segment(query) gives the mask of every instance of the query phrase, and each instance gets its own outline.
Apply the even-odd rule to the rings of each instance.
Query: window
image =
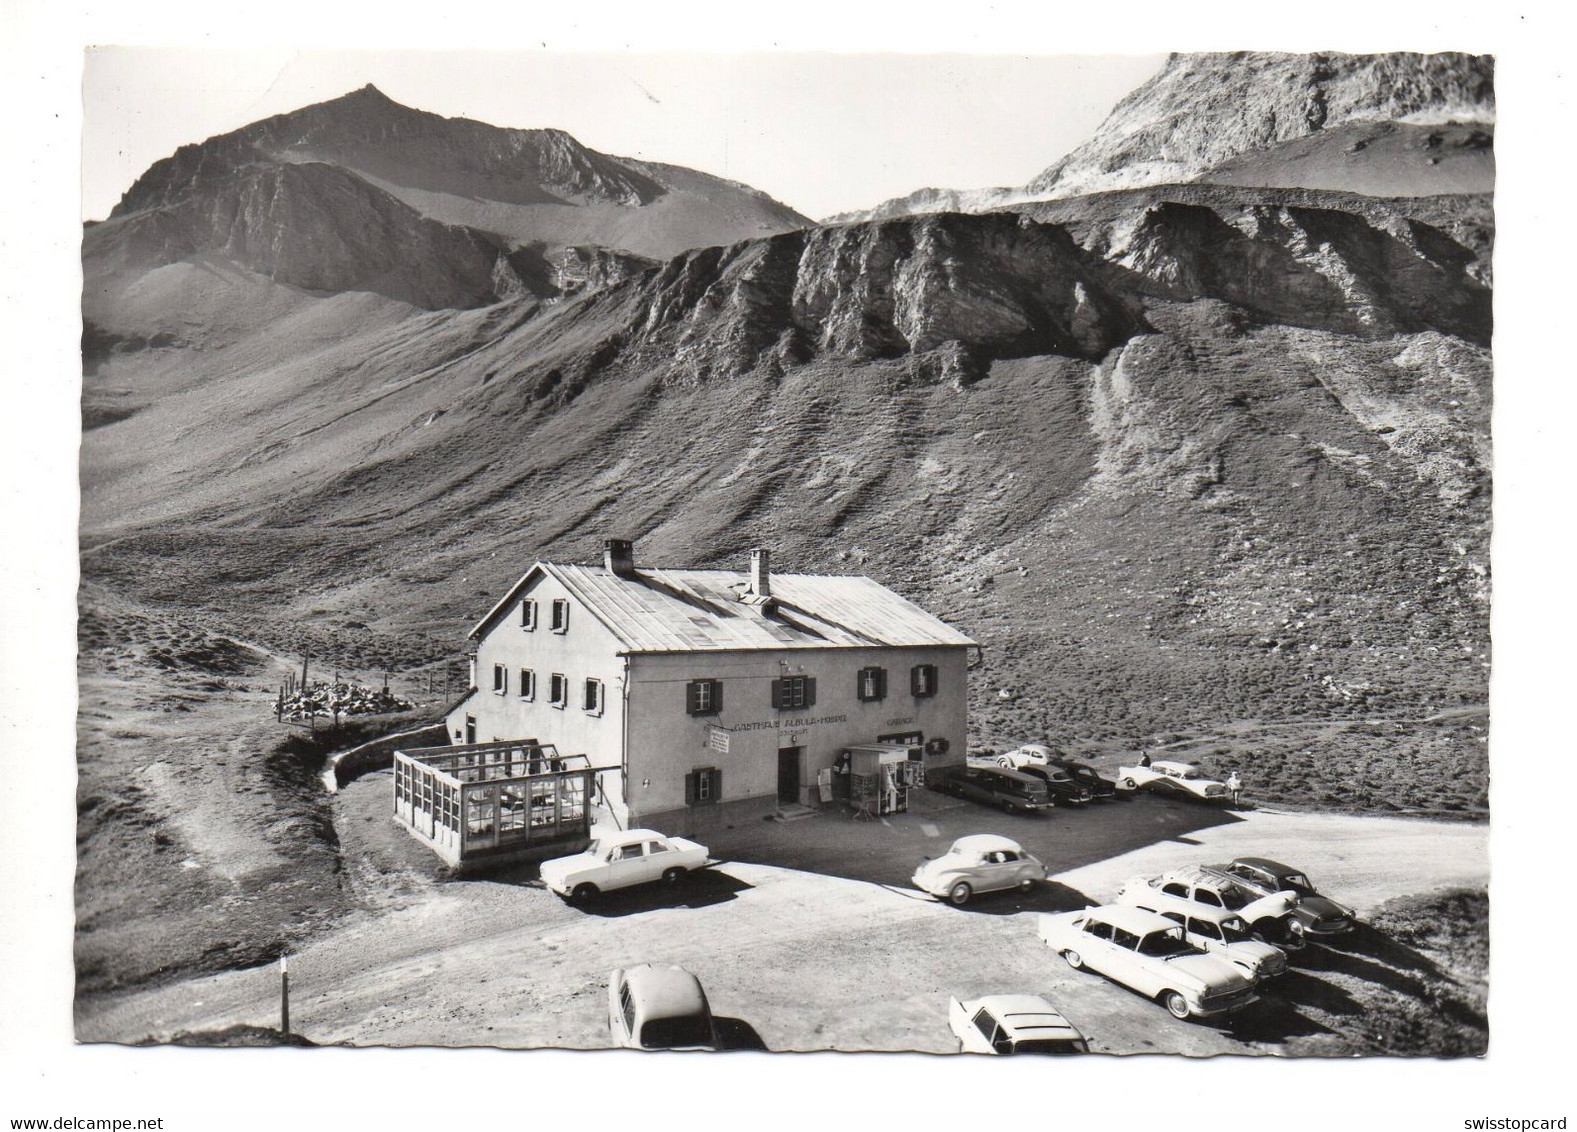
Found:
[[[537,616],[536,602],[534,599],[526,599],[522,601],[521,608],[520,627],[525,631],[535,631]]]
[[[1189,893],[1186,885],[1178,882],[1170,882],[1162,886],[1163,894],[1179,897],[1185,899],[1189,899]]]
[[[1087,921],[1084,930],[1095,938],[1108,941],[1112,939],[1113,929],[1111,925],[1100,921]]]
[[[1140,942],[1140,937],[1136,934],[1125,929],[1113,926],[1113,941],[1117,946],[1127,949],[1136,949]]]
[[[721,794],[721,771],[716,768],[701,768],[688,773],[685,778],[685,800],[687,805],[712,804],[720,800]]]
[[[552,673],[550,681],[550,702],[553,707],[564,709],[567,702],[567,678],[561,673]]]
[[[816,680],[811,677],[800,675],[772,680],[771,692],[772,706],[778,710],[794,710],[806,708],[814,705]]]
[[[635,1024],[635,1010],[628,984],[626,982],[621,988],[621,1006],[627,1032],[633,1036]]]
[[[1198,887],[1195,891],[1195,897],[1197,901],[1208,906],[1221,907],[1223,902],[1216,893],[1208,889]]]
[[[642,844],[638,842],[616,848],[609,859],[614,861],[636,859],[642,856]]]
[[[911,673],[911,688],[913,696],[923,698],[935,695],[937,687],[937,669],[935,665],[927,664],[913,666]]]
[[[502,664],[494,664],[493,669],[493,690],[495,694],[504,695],[507,691],[507,667]]]
[[[569,616],[569,602],[565,599],[554,599],[552,605],[552,618],[551,627],[553,632],[560,633],[566,632]]]
[[[653,855],[670,851],[670,847],[665,843],[657,841],[646,842],[647,855]]]
[[[521,668],[519,672],[519,688],[518,693],[520,699],[529,701],[535,699],[535,675],[532,669]]]
[[[1216,926],[1208,921],[1195,918],[1190,918],[1186,929],[1196,934],[1217,941],[1221,940],[1221,932]]]
[[[600,679],[592,678],[587,678],[584,683],[583,708],[588,714],[600,715],[603,710],[603,684]]]
[[[687,710],[690,715],[716,715],[721,711],[723,704],[723,691],[721,681],[713,679],[702,679],[689,682],[686,687]]]
[[[859,670],[857,681],[857,699],[862,702],[878,701],[886,697],[886,671],[880,667],[867,667]]]

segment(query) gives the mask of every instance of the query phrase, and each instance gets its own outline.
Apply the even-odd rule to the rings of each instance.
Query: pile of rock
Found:
[[[375,689],[344,680],[334,683],[314,682],[302,687],[298,686],[288,693],[282,688],[276,703],[276,715],[282,720],[302,722],[317,718],[337,718],[341,716],[383,714],[411,710],[414,704],[392,694],[387,687]]]

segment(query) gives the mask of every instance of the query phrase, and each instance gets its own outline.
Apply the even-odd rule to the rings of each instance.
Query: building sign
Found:
[[[813,727],[847,722],[847,714],[821,717],[782,719],[755,722],[736,725],[726,730],[734,732],[745,732],[763,730],[799,730]]]
[[[885,722],[887,726],[902,726],[911,724],[915,721],[912,715],[907,717],[898,717],[889,719]]]
[[[712,725],[709,729],[708,745],[711,750],[726,754],[730,752],[730,736],[728,730]]]

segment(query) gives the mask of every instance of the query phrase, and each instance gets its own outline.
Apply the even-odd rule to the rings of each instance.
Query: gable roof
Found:
[[[868,577],[772,573],[770,603],[741,600],[749,585],[748,574],[732,571],[637,568],[631,577],[612,573],[602,567],[540,563],[535,564],[470,632],[479,638],[539,575],[557,581],[613,634],[625,653],[846,647],[971,646],[974,640]]]

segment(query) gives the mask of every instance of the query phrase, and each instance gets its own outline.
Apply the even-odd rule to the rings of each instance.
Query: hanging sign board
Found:
[[[730,736],[728,731],[712,725],[709,729],[708,745],[710,749],[725,754],[730,752]]]

